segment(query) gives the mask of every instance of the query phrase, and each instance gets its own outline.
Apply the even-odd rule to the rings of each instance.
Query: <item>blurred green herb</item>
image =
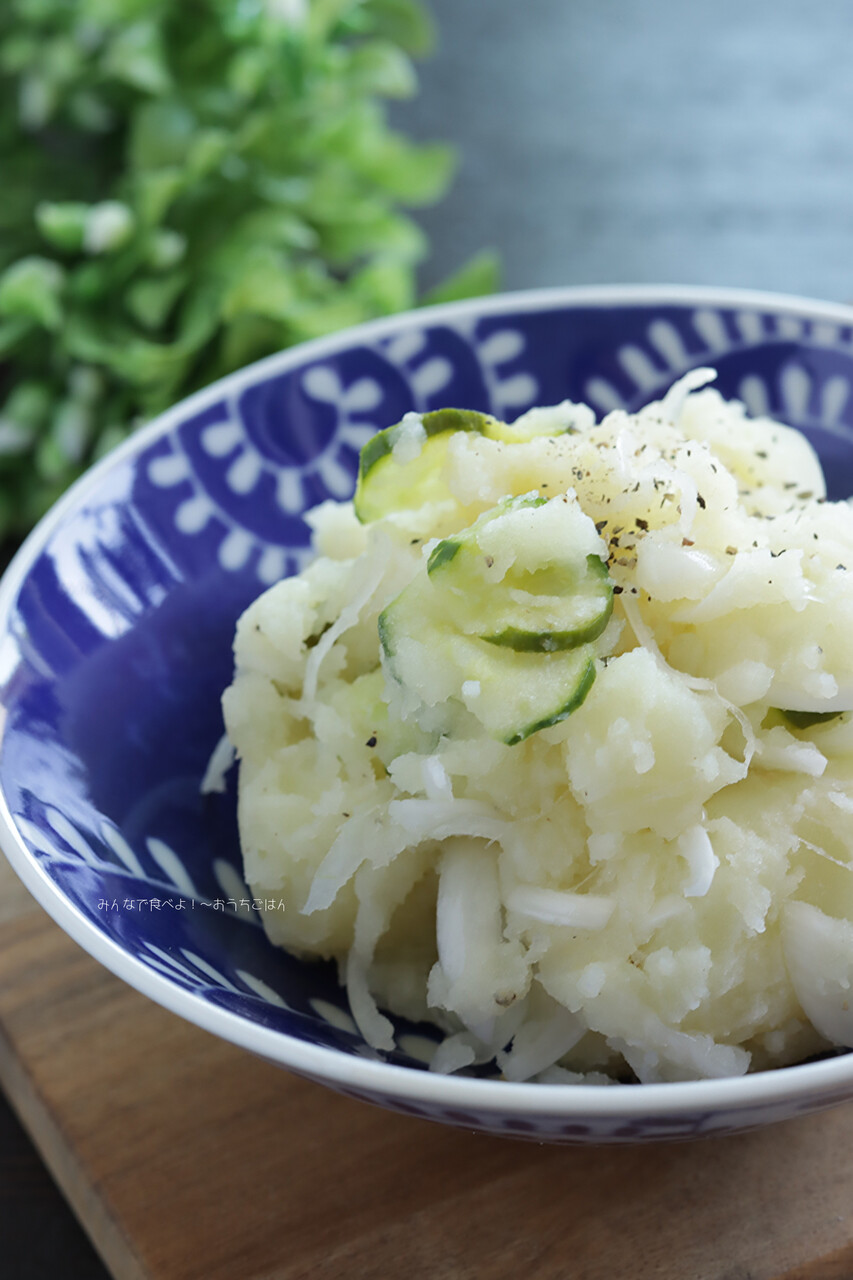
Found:
[[[448,184],[454,157],[444,145],[416,145],[388,127],[382,99],[409,96],[417,86],[411,59],[430,50],[432,27],[419,0],[8,0],[0,6],[0,436],[0,538],[20,537],[82,469],[142,422],[191,390],[281,347],[415,304],[415,268],[428,249],[423,234],[401,208],[435,201]],[[477,259],[434,295],[445,299],[492,291],[497,276],[489,255]]]

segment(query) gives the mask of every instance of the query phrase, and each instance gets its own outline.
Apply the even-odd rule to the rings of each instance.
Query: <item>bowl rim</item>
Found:
[[[104,934],[63,894],[28,850],[0,788],[0,848],[32,896],[71,938],[110,972],[159,1005],[207,1031],[279,1065],[335,1086],[435,1108],[469,1108],[482,1113],[606,1120],[688,1116],[698,1112],[737,1113],[809,1100],[810,1106],[830,1105],[853,1092],[853,1052],[814,1062],[761,1071],[742,1076],[641,1085],[542,1084],[440,1074],[304,1042],[289,1033],[262,1026],[180,987],[129,953]],[[0,579],[0,680],[6,676],[1,652],[10,635],[9,616],[28,573],[58,527],[113,470],[138,455],[182,422],[224,397],[238,395],[251,385],[362,342],[371,342],[401,330],[499,314],[586,307],[703,306],[750,308],[768,313],[798,314],[801,318],[853,326],[853,306],[793,295],[718,286],[612,284],[520,290],[415,309],[369,322],[296,345],[237,370],[189,396],[151,420],[84,473],[51,508],[25,539]],[[6,709],[0,702],[0,747],[5,729]]]

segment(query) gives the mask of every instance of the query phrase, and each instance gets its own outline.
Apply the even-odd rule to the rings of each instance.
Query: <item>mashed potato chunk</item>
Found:
[[[787,1064],[853,1041],[853,515],[848,503],[828,503],[818,458],[803,435],[727,402],[696,373],[635,415],[617,410],[603,419],[569,401],[504,425],[485,415],[447,411],[416,418],[404,436],[381,433],[364,452],[355,503],[325,503],[309,515],[317,557],[304,572],[265,591],[238,622],[235,677],[223,700],[226,728],[240,760],[239,818],[246,876],[256,896],[286,903],[263,917],[270,939],[298,955],[336,960],[357,1023],[372,1046],[393,1047],[395,1015],[431,1021],[444,1032],[432,1069],[450,1072],[495,1059],[507,1080],[649,1082],[725,1076]]]

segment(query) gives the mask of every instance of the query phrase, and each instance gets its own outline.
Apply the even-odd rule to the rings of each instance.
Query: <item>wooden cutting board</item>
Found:
[[[535,1145],[447,1128],[354,1102],[264,1063],[169,1014],[112,977],[70,941],[30,898],[0,856],[0,1081],[108,1267],[119,1280],[390,1280],[426,1277],[459,1280],[846,1280],[853,1276],[853,1106],[743,1135],[678,1145],[591,1149]]]

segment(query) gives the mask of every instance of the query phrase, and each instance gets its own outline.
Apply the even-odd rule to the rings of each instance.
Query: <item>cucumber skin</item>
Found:
[[[583,703],[594,683],[596,672],[596,655],[590,646],[579,646],[576,650],[582,661],[585,656],[585,663],[577,676],[573,678],[570,696],[554,710],[506,735],[493,729],[487,729],[489,736],[510,746],[517,745],[538,731],[555,725],[563,721]],[[402,674],[396,668],[397,648],[394,642],[395,627],[395,607],[409,588],[405,588],[381,613],[378,620],[378,630],[380,645],[388,665],[388,672],[396,682],[405,687],[406,682]],[[456,700],[455,696],[450,697],[451,704]],[[442,642],[439,634],[438,643]]]
[[[510,698],[508,708],[521,714],[490,714],[484,724],[489,736],[512,747],[541,730],[560,723],[582,704],[595,680],[597,659],[590,642],[605,630],[613,609],[613,589],[607,568],[598,555],[588,554],[586,560],[594,600],[601,605],[594,619],[569,631],[527,631],[509,626],[497,635],[468,635],[468,639],[478,644],[491,643],[507,655],[499,660],[502,668],[511,661],[507,650],[517,652],[521,670],[514,669],[515,678],[524,681],[529,659],[547,664],[549,655],[559,659],[564,676],[555,680],[554,699],[548,698],[543,708],[541,699],[532,698],[525,713],[539,717],[527,723],[523,707]],[[424,639],[423,629],[437,623],[436,644],[441,645],[443,631],[452,642],[458,626],[449,613],[444,589],[457,575],[448,567],[476,536],[475,527],[437,543],[429,557],[423,579],[417,578],[383,609],[378,621],[379,642],[388,666],[388,673],[405,688],[405,672],[398,670],[398,641],[404,637]],[[508,501],[514,505],[538,506],[547,504],[545,497],[527,495]],[[466,677],[466,666],[449,652],[448,657],[460,673],[460,687]],[[502,683],[493,692],[491,705],[500,711]],[[481,522],[503,515],[504,506],[481,517]],[[458,691],[449,694],[450,705],[459,699]],[[512,681],[513,671],[507,670],[501,678]],[[484,582],[483,591],[488,595],[493,589]],[[478,678],[476,664],[469,677]],[[564,664],[575,653],[578,659]],[[469,634],[460,630],[459,640]],[[489,658],[486,666],[496,670]]]
[[[527,631],[520,628],[508,627],[499,633],[491,634],[478,633],[480,638],[493,645],[512,649],[518,652],[534,652],[547,653],[571,649],[593,641],[604,631],[611,617],[613,608],[613,590],[606,567],[597,555],[587,555],[587,564],[591,573],[598,574],[606,583],[607,599],[599,616],[585,628],[568,631]],[[429,576],[442,569],[453,560],[464,545],[464,539],[450,538],[442,541],[433,550],[426,565]],[[542,505],[547,499],[537,499],[529,505]]]
[[[447,408],[428,412],[420,418],[428,438],[447,432],[470,431],[485,434],[485,427],[494,419],[489,415],[473,410]],[[355,502],[357,517],[365,523],[358,511],[360,495],[367,477],[376,465],[391,454],[393,447],[392,434],[400,424],[398,423],[377,433],[365,444],[360,453]]]
[[[462,541],[451,539],[445,539],[434,548],[429,557],[427,565],[427,572],[430,576],[435,571],[453,560],[462,547]]]
[[[390,624],[388,615],[391,604],[380,613],[377,624],[379,641],[381,649],[389,659],[394,657],[395,650],[392,644],[391,639],[393,629]]]
[[[803,729],[832,720],[844,714],[842,711],[832,712],[807,712],[781,709],[782,716],[794,727],[798,729]]]
[[[511,746],[517,745],[538,731],[554,726],[569,717],[585,700],[594,682],[596,674],[596,667],[594,655],[590,655],[588,664],[580,680],[576,685],[573,691],[572,696],[558,711],[549,716],[526,727],[515,734],[503,739],[506,745]]]
[[[483,431],[487,437],[498,442],[510,444],[526,444],[533,440],[549,438],[558,438],[565,435],[573,435],[578,433],[576,427],[570,427],[558,432],[537,432],[530,434],[524,434],[513,430],[514,424],[508,424],[497,420],[496,427],[488,427]]]
[[[610,612],[584,629],[565,632],[527,632],[514,628],[508,628],[495,635],[483,635],[478,637],[497,647],[507,648],[524,653],[545,653],[562,652],[580,647],[593,641],[604,631],[610,616]]]
[[[487,642],[498,646],[511,648],[518,652],[539,652],[546,653],[572,649],[591,642],[602,634],[611,618],[613,609],[613,591],[608,572],[599,557],[589,554],[587,561],[591,572],[600,574],[607,584],[607,599],[599,616],[584,628],[577,628],[571,631],[535,632],[509,627],[497,634],[480,636]]]
[[[518,497],[504,499],[478,519],[475,525],[459,534],[441,541],[435,546],[428,559],[427,571],[430,576],[450,563],[470,538],[472,531],[493,520],[498,519],[512,510],[522,507],[539,507],[547,504],[549,499],[539,495],[534,496],[525,495]]]

